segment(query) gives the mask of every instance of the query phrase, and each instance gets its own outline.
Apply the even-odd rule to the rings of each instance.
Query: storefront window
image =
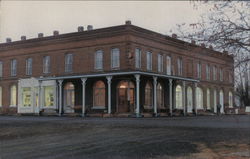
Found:
[[[24,107],[30,107],[31,105],[31,88],[29,87],[24,88],[22,90],[23,104]]]
[[[54,90],[52,86],[45,86],[44,89],[44,98],[45,96],[44,101],[45,99],[44,106],[47,107],[54,106]]]

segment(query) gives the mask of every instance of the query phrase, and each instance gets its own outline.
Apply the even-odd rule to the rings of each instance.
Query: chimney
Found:
[[[126,26],[127,25],[131,25],[131,21],[130,20],[126,20],[128,21],[125,21]]]
[[[88,31],[93,30],[93,26],[92,25],[88,25],[87,28]]]
[[[204,47],[205,49],[205,44],[203,43],[202,42],[201,47]]]
[[[209,49],[213,50],[213,46],[211,45],[210,44]]]
[[[78,28],[78,32],[83,32],[84,31],[84,27],[83,26],[79,26]]]
[[[26,36],[21,36],[21,40],[23,41],[26,40]]]
[[[178,39],[177,38],[177,34],[172,34],[172,38]]]
[[[59,34],[59,31],[55,30],[54,32],[53,30],[53,35],[56,36],[60,35]]]
[[[6,38],[6,43],[10,43],[11,42],[11,38]]]
[[[195,45],[196,43],[196,41],[195,40],[191,40],[191,44]]]
[[[42,38],[43,37],[43,33],[38,33],[38,38]]]

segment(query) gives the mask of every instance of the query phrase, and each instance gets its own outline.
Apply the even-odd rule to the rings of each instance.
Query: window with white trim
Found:
[[[182,59],[180,58],[177,59],[178,75],[181,76],[183,72],[183,66]]]
[[[65,72],[72,72],[73,70],[73,55],[71,54],[66,54],[65,57]]]
[[[23,87],[22,90],[22,106],[26,107],[30,107],[31,105],[31,88],[29,87]]]
[[[152,70],[152,53],[151,52],[147,52],[147,70]]]
[[[28,58],[27,60],[26,58],[26,75],[32,75],[32,58]]]
[[[232,108],[233,106],[233,95],[231,91],[229,91],[229,99],[228,97],[229,101],[229,108]]]
[[[50,56],[44,56],[43,59],[43,73],[46,73],[44,74],[49,73],[50,73]]]
[[[114,68],[119,68],[120,66],[120,50],[117,48],[113,48],[111,51],[111,67]]]
[[[208,87],[207,92],[207,109],[211,109],[210,100],[210,89]]]
[[[197,63],[197,78],[201,79],[201,71],[202,67],[201,69],[201,63],[199,63],[201,62]]]
[[[96,50],[95,57],[95,69],[102,70],[103,68],[103,51],[102,50],[98,50],[97,52]]]
[[[217,80],[217,67],[215,66],[213,66],[213,80]]]
[[[3,77],[3,63],[4,62],[0,61],[0,77]]]
[[[137,69],[141,68],[141,49],[137,48],[135,50],[135,65]]]
[[[209,80],[210,80],[210,68],[209,64],[206,64],[206,79]]]
[[[163,56],[160,54],[158,54],[158,72],[163,72]]]
[[[168,56],[166,58],[166,67],[167,75],[171,75],[171,58],[172,57]]]
[[[45,86],[44,89],[44,105],[45,107],[49,107],[54,106],[54,101],[55,103],[54,98],[54,90],[53,86]]]
[[[197,109],[203,109],[203,90],[199,87],[197,87],[196,90],[196,99]]]
[[[182,96],[182,88],[179,84],[178,86],[177,84],[175,92],[176,100],[175,101],[176,109],[183,109]]]
[[[16,106],[17,104],[17,89],[16,85],[12,85],[10,88],[10,106]]]
[[[11,62],[11,76],[16,76],[17,74],[17,60],[16,59],[12,59]]]
[[[220,81],[223,81],[223,71],[221,67],[219,71],[220,71]]]

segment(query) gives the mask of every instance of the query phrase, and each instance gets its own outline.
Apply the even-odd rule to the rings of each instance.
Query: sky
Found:
[[[131,20],[132,24],[164,34],[169,35],[171,29],[175,28],[176,24],[196,22],[200,14],[205,11],[200,8],[195,10],[190,2],[191,1],[158,1],[156,2],[148,1],[76,1],[1,1],[0,8],[0,43],[3,43],[8,36],[13,41],[20,40],[21,35],[25,35],[27,39],[36,38],[38,33],[44,33],[44,36],[51,36],[54,30],[58,30],[60,34],[65,33],[76,32],[78,26],[83,26],[87,29],[87,25],[93,25],[93,29],[125,24],[125,20]]]

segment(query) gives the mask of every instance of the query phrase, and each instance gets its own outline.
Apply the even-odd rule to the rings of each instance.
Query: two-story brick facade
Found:
[[[76,33],[60,34],[55,31],[53,36],[43,37],[40,33],[38,38],[28,40],[24,37],[19,41],[0,44],[0,114],[26,113],[39,114],[45,113],[60,114],[75,114],[91,116],[133,115],[142,116],[184,114],[197,114],[205,112],[216,112],[218,103],[220,103],[222,113],[233,107],[233,90],[234,84],[233,73],[233,57],[225,52],[218,52],[204,46],[198,46],[194,42],[190,43],[179,40],[175,35],[171,37],[151,31],[133,25],[128,20],[125,25],[96,29],[89,28],[86,32],[80,27]]]

